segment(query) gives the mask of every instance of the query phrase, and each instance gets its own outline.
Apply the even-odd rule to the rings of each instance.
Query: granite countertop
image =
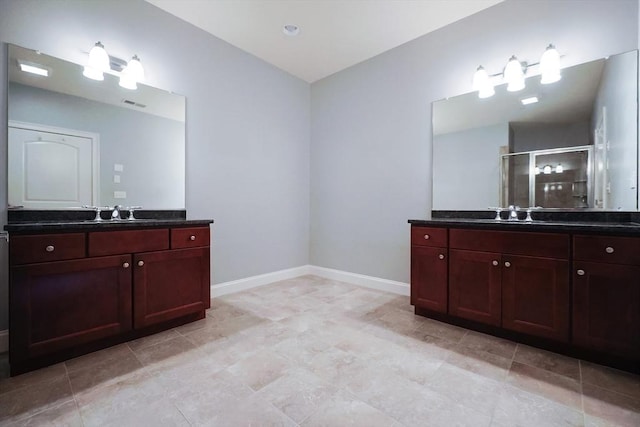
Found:
[[[530,222],[522,220],[516,221],[469,218],[435,218],[430,220],[425,220],[411,219],[407,221],[411,224],[418,226],[468,228],[498,230],[521,231],[535,232],[538,231],[572,233],[576,232],[585,233],[603,233],[621,235],[640,236],[640,223],[634,222],[571,221],[535,220]]]
[[[105,220],[99,221],[91,220],[69,221],[34,221],[12,222],[4,226],[4,230],[10,233],[29,233],[93,231],[138,228],[176,227],[199,226],[207,226],[213,223],[213,220],[164,219],[155,219],[115,220]]]

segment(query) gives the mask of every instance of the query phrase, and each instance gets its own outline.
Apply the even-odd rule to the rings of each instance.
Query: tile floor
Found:
[[[0,425],[141,426],[205,425],[216,426],[498,426],[640,426],[640,377],[415,316],[407,298],[312,276],[306,276],[215,299],[206,319],[10,379],[6,378],[6,355],[0,365]]]

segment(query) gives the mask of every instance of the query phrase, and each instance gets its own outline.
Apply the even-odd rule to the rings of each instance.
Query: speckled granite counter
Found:
[[[28,222],[16,222],[5,225],[4,230],[14,234],[21,234],[46,233],[53,232],[57,233],[87,231],[112,231],[118,229],[150,228],[167,227],[191,227],[206,226],[214,222],[213,220],[160,219],[137,219],[132,221],[126,220],[108,220],[96,221],[92,220],[78,221],[50,221]]]

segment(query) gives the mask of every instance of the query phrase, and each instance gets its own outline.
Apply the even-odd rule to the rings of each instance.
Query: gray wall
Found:
[[[531,122],[509,123],[513,133],[511,151],[515,153],[521,152],[550,149],[565,147],[589,145],[594,143],[591,134],[590,124],[587,120],[582,122],[564,123],[541,123]]]
[[[180,20],[141,0],[112,1],[96,0],[0,0],[0,41],[35,49],[77,63],[85,63],[89,48],[100,39],[111,55],[126,59],[137,53],[144,64],[148,84],[185,95],[187,100],[186,175],[186,206],[189,218],[212,218],[216,221],[212,229],[212,284],[308,264],[309,241],[309,183],[310,89],[308,84]],[[0,226],[6,222],[6,131],[0,133]],[[0,330],[7,327],[6,245],[0,244]],[[0,129],[6,129],[6,46],[2,45],[0,51]]]
[[[426,218],[430,217],[432,177],[431,102],[446,97],[469,92],[474,71],[480,63],[491,73],[499,73],[511,54],[517,54],[519,59],[536,63],[547,45],[553,42],[564,55],[564,66],[573,65],[620,52],[636,49],[638,45],[638,0],[555,0],[521,1],[508,0],[499,4],[313,84],[312,88],[311,215],[311,264],[404,282],[409,282],[409,218]]]

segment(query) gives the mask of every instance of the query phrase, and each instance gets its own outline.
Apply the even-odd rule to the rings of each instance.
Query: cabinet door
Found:
[[[449,267],[449,314],[484,323],[499,326],[501,322],[501,269],[500,264],[501,258],[499,254],[475,251],[455,250],[451,249]]]
[[[592,262],[577,261],[574,265],[573,280],[573,342],[581,346],[634,358],[640,357],[640,267]]]
[[[209,270],[209,247],[162,251],[134,255],[134,328],[140,328],[180,317],[185,315],[203,311],[210,307]]]
[[[131,329],[132,321],[130,255],[115,256],[24,265],[12,267],[10,291],[11,305],[10,319],[11,323],[10,346],[12,359],[16,360],[43,355],[106,337],[119,334]]]
[[[411,250],[411,303],[417,307],[423,308],[444,313],[447,313],[447,252],[446,248],[442,248],[423,246],[413,246]]]
[[[568,261],[545,258],[503,255],[502,264],[502,326],[507,329],[561,341],[569,341],[569,304],[570,298]]]

